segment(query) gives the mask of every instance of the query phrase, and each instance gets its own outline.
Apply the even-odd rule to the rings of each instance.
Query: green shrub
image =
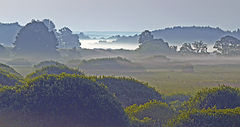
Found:
[[[7,65],[0,63],[0,69],[4,70],[10,73],[14,74],[19,77],[23,78],[21,74],[20,74],[11,67]]]
[[[59,75],[43,75],[30,80],[25,85],[12,87],[4,87],[0,88],[0,125],[6,127],[15,127],[13,126],[22,127],[80,127],[84,126],[89,127],[129,127],[129,122],[128,118],[120,104],[105,88],[100,86],[90,78],[84,76],[76,75],[64,74]]]
[[[126,108],[125,107],[125,112],[127,113],[131,121],[133,127],[159,127],[167,123],[168,120],[173,117],[174,114],[172,109],[165,103],[160,102],[155,100],[154,100],[138,106],[135,104],[130,106]]]
[[[51,65],[53,66],[47,66],[37,70],[34,72],[26,76],[27,79],[33,78],[44,74],[62,74],[60,73],[74,74],[83,75],[83,72],[81,72],[77,70],[69,68],[66,66],[57,66]]]
[[[127,59],[121,57],[117,57],[115,58],[101,58],[86,60],[84,60],[79,64],[78,68],[80,68],[86,70],[101,70],[110,71],[117,70],[123,72],[125,72],[131,70],[143,70],[145,69],[141,66]]]
[[[3,64],[0,63],[0,84],[3,85],[13,86],[14,85],[19,84],[19,85],[23,83],[23,77],[17,72],[12,68],[10,66]]]
[[[35,65],[34,64],[34,68],[41,68],[49,66],[65,66],[65,65],[60,63],[56,61],[51,60],[49,61],[43,61]]]
[[[177,117],[172,120],[168,122],[167,127],[239,127],[240,125],[240,107],[239,107],[232,109],[216,109],[216,107],[211,109],[211,108],[199,110],[195,109],[181,112]]]
[[[200,109],[204,109],[211,108],[215,106],[217,107],[217,109],[233,108],[240,107],[240,89],[238,88],[233,88],[229,86],[227,86],[221,85],[221,86],[214,88],[208,88],[201,90],[192,98],[184,105],[188,108],[186,109],[194,109],[192,108]]]
[[[104,76],[96,78],[97,82],[102,83],[107,86],[109,91],[117,97],[124,107],[126,107],[135,104],[140,105],[138,104],[143,104],[149,101],[150,100],[162,100],[162,98],[161,94],[157,92],[154,88],[149,87],[148,85],[131,78],[119,77],[109,77]]]

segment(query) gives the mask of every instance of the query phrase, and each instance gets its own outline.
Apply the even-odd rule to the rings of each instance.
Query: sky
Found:
[[[42,20],[46,18],[52,20],[58,29],[66,26],[75,31],[142,31],[146,29],[151,30],[159,29],[176,26],[206,26],[219,27],[225,30],[235,30],[240,27],[240,18],[239,14],[240,10],[240,0],[0,0],[0,22],[6,23],[15,22],[19,22],[22,26],[34,19]]]

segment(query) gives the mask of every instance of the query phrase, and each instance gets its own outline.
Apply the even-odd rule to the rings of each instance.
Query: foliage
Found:
[[[96,78],[96,81],[103,84],[107,86],[109,91],[117,97],[124,107],[129,106],[135,104],[143,104],[149,101],[150,100],[162,100],[162,98],[161,94],[157,92],[154,88],[149,87],[148,85],[131,78],[119,77],[120,78],[113,77],[109,77],[104,76]]]
[[[182,106],[185,102],[189,100],[191,96],[190,95],[180,94],[174,94],[172,95],[164,96],[164,102],[165,102],[176,112],[180,111],[178,110],[183,110],[184,108]]]
[[[57,66],[51,65],[53,66],[47,66],[37,70],[34,72],[26,76],[27,79],[32,78],[45,74],[62,74],[60,73],[74,74],[83,75],[83,72],[81,72],[77,70],[69,68],[66,66],[65,65],[61,66],[62,65]]]
[[[25,127],[50,127],[54,126],[63,127],[76,127],[80,126],[97,127],[129,127],[129,122],[128,118],[120,104],[106,89],[100,86],[89,77],[82,76],[78,75],[62,74],[60,75],[43,75],[35,78],[27,82],[26,85],[21,86],[9,87],[4,87],[0,88],[0,111],[2,115],[0,116],[1,126],[6,125],[6,127],[12,126]]]
[[[233,88],[229,86],[227,86],[221,85],[221,86],[214,88],[206,88],[201,90],[192,98],[187,102],[186,103],[185,105],[187,109],[194,109],[192,108],[200,109],[204,109],[211,108],[216,106],[217,109],[234,108],[239,107],[240,105],[240,89],[238,88]]]
[[[5,64],[0,63],[0,69],[1,69],[5,71],[16,75],[17,77],[22,78],[21,74],[20,74],[11,67]]]
[[[166,42],[162,39],[154,39],[150,40],[144,42],[146,43],[142,43],[141,45],[138,46],[140,47],[135,50],[139,53],[152,55],[167,54],[172,54],[176,53],[176,47],[174,46],[169,46],[168,42]]]
[[[129,60],[125,58],[119,57],[116,57],[112,58],[100,58],[87,60],[83,60],[79,65],[80,70],[81,69],[90,70],[94,70],[95,73],[97,69],[98,70],[103,70],[108,71],[117,70],[124,71],[122,72],[128,71],[132,69],[133,70],[141,70],[145,69],[141,66],[137,64],[132,62]]]
[[[125,112],[128,114],[131,121],[133,127],[159,127],[166,123],[167,123],[168,120],[173,117],[173,110],[165,103],[160,102],[155,100],[152,100],[142,105],[137,106],[136,104],[130,106],[125,108]]]
[[[13,86],[17,84],[22,84],[23,80],[23,78],[19,76],[12,73],[6,71],[2,69],[0,69],[0,84],[3,85]]]
[[[146,30],[139,35],[139,40],[137,41],[141,44],[143,44],[145,42],[153,40],[153,36],[151,32],[148,30]]]
[[[200,41],[196,41],[193,43],[185,43],[180,47],[180,51],[179,52],[183,54],[209,54],[207,51],[207,44],[203,43],[205,42]]]
[[[35,65],[34,64],[34,68],[42,68],[48,66],[65,66],[65,65],[60,63],[56,61],[51,60],[49,61],[43,61]]]
[[[73,49],[71,48],[76,48],[80,47],[81,43],[79,41],[79,36],[77,34],[73,34],[73,32],[67,27],[63,27],[65,28],[60,29],[58,33],[58,37],[60,41],[59,44],[60,44],[59,47],[62,48],[68,48]]]
[[[12,86],[18,84],[22,84],[23,80],[23,77],[17,72],[12,68],[10,66],[3,64],[0,63],[0,83],[1,85],[5,85]]]
[[[220,39],[222,40],[216,41],[216,42],[214,46],[214,48],[218,51],[214,52],[220,55],[231,55],[235,56],[236,55],[240,55],[240,40],[239,40],[236,38],[232,36],[226,36],[222,38]]]
[[[57,39],[53,31],[50,32],[43,22],[33,20],[31,23],[29,23],[21,29],[17,35],[16,40],[14,44],[14,51],[18,54],[16,55],[34,56],[32,55],[47,56],[54,56],[57,54],[56,47],[58,44]]]
[[[168,122],[167,126],[170,127],[239,127],[240,125],[240,107],[236,107],[238,108],[230,109],[221,109],[211,108],[199,110],[195,109],[181,112],[181,114],[177,117]]]
[[[99,58],[87,60],[83,60],[80,64],[80,65],[83,64],[87,64],[92,63],[101,62],[108,61],[106,62],[113,61],[122,61],[126,62],[131,63],[131,61],[125,58],[119,57],[115,57],[117,58]]]
[[[15,40],[16,35],[22,27],[23,26],[20,26],[18,22],[14,22],[16,23],[0,23],[0,43],[1,43],[5,46],[11,46],[12,44]]]

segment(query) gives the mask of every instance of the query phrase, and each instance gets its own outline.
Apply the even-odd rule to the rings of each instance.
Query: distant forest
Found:
[[[178,26],[176,27],[168,28],[156,30],[153,30],[152,33],[153,34],[155,39],[162,39],[171,44],[181,44],[186,42],[188,43],[196,41],[202,41],[207,43],[208,44],[213,44],[222,37],[225,36],[232,36],[237,38],[240,39],[240,30],[238,29],[235,31],[225,31],[220,28],[206,27],[197,26],[193,26],[185,27]],[[0,43],[6,46],[11,46],[14,42],[17,34],[23,26],[19,25],[19,23],[15,22],[17,23],[0,23]],[[117,39],[116,42],[129,43],[138,43],[138,39],[139,35],[127,36],[117,35],[109,38],[110,39]],[[50,25],[46,27],[53,27],[48,29],[55,29],[55,25],[54,24],[51,20],[45,19],[43,21],[46,25]],[[91,39],[90,37],[81,32],[81,33],[77,34],[79,39]],[[59,29],[59,32],[72,32],[69,28],[65,27],[61,29]],[[65,36],[64,39],[66,38],[67,39]]]

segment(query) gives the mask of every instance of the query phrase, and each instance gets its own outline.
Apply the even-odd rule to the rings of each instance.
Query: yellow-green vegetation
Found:
[[[201,90],[192,98],[184,105],[188,108],[186,109],[192,109],[194,108],[199,109],[203,109],[212,108],[216,106],[217,109],[233,108],[240,107],[240,89],[238,88],[234,88],[227,86],[222,85],[222,86],[217,87],[213,88],[206,88]]]
[[[240,125],[240,107],[236,107],[238,108],[230,109],[221,109],[211,108],[199,110],[195,109],[188,111],[181,112],[179,116],[178,114],[178,117],[168,122],[167,127],[239,127]]]
[[[59,75],[42,75],[27,81],[26,85],[9,87],[1,87],[0,90],[0,126],[8,127],[12,127],[16,126],[21,127],[73,127],[79,126],[96,127],[129,127],[129,120],[123,109],[118,101],[107,91],[105,87],[99,85],[90,77],[86,77],[82,75],[70,74],[66,74],[64,73]]]
[[[23,82],[23,77],[17,72],[12,68],[9,66],[2,64],[0,64],[0,83],[1,85],[5,85],[12,86],[18,84],[22,84]]]
[[[148,84],[145,84],[136,80],[137,79],[123,77],[119,77],[103,76],[99,76],[101,77],[96,77],[97,82],[100,83],[101,83],[107,86],[110,93],[114,94],[119,100],[122,103],[123,107],[129,106],[135,104],[143,104],[149,101],[154,99],[160,101],[158,100],[163,100],[161,94],[157,92],[154,88],[148,86]]]
[[[179,93],[188,94],[192,95],[196,93],[200,89],[208,87],[212,88],[223,84],[230,85],[234,87],[239,87],[240,89],[240,77],[239,79],[240,71],[240,65],[208,65],[210,66],[204,65],[195,65],[193,69],[194,69],[194,72],[186,72],[179,70],[158,69],[152,70],[148,70],[148,72],[144,72],[131,74],[130,75],[138,80],[146,82],[152,87],[156,88],[158,90],[163,94],[168,95]]]
[[[212,88],[208,88],[200,90],[197,94],[188,101],[183,104],[183,110],[178,112],[180,113],[174,118],[168,122],[167,126],[172,127],[189,127],[187,126],[196,127],[236,127],[240,126],[240,92],[239,88],[234,88],[227,86],[218,86],[220,87]]]
[[[149,86],[153,87],[161,93],[167,95],[178,94],[182,94],[193,95],[199,90],[207,87],[212,88],[224,84],[240,88],[240,77],[239,79],[240,71],[240,64],[210,65],[193,65],[193,71],[191,72],[187,71],[183,71],[182,66],[177,67],[179,68],[173,68],[180,64],[185,64],[181,63],[171,62],[173,63],[164,63],[163,67],[162,65],[158,68],[143,70],[136,72],[131,69],[124,69],[120,68],[113,70],[108,68],[107,64],[102,64],[105,66],[105,70],[99,70],[93,67],[88,67],[90,68],[83,71],[87,74],[110,75],[120,76],[133,77],[140,81],[144,82],[148,82]],[[14,66],[15,69],[23,75],[25,76],[35,70],[30,66]],[[178,65],[174,66],[170,66],[169,64],[174,64],[174,63]],[[108,72],[104,71],[107,70]]]
[[[87,60],[83,60],[79,65],[80,70],[81,69],[88,70],[102,70],[111,72],[116,71],[125,71],[129,72],[131,70],[144,70],[144,68],[143,67],[138,65],[139,64],[134,63],[127,59],[120,57],[117,57],[113,58],[100,58]]]
[[[32,73],[26,76],[26,80],[27,79],[33,78],[44,74],[62,74],[60,73],[74,74],[83,75],[83,72],[81,72],[75,69],[69,68],[67,66],[63,65],[56,66],[52,65],[51,66],[41,67],[43,68],[39,69]]]
[[[34,64],[34,68],[41,68],[49,66],[65,66],[65,65],[60,63],[56,61],[51,60],[49,61],[43,61],[35,65]]]
[[[131,61],[125,58],[119,57],[115,57],[117,58],[100,58],[87,60],[83,60],[82,63],[79,64],[82,65],[80,64],[90,63],[103,62],[104,62],[108,61],[106,62],[113,61],[123,61],[131,63]]]
[[[125,108],[125,111],[128,115],[131,121],[132,126],[135,127],[159,127],[167,123],[168,120],[173,117],[174,113],[174,112],[168,105],[168,104],[160,102],[161,101],[152,100],[142,105],[139,105],[139,106],[135,104]]]

